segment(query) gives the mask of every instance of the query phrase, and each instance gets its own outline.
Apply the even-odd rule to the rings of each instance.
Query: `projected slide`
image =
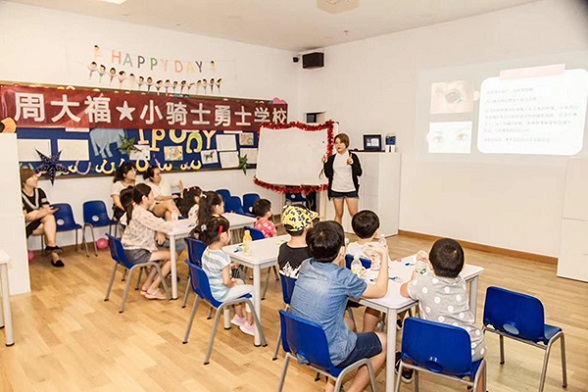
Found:
[[[494,162],[505,159],[529,162],[530,157],[553,156],[567,157],[585,153],[588,148],[588,136],[586,123],[588,99],[588,50],[570,53],[552,54],[530,58],[491,63],[467,64],[420,71],[418,76],[415,145],[418,156],[424,159],[441,162],[460,161]]]
[[[535,154],[544,155],[575,155],[582,149],[588,91],[588,72],[582,69],[566,70],[563,64],[551,66],[519,69],[503,71],[500,76],[486,79],[481,86],[477,144],[480,151],[486,153]]]

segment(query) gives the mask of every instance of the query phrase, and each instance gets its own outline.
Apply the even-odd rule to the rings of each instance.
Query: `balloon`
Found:
[[[30,262],[34,259],[35,255],[33,251],[29,250],[27,251],[28,253],[28,261]]]
[[[96,244],[98,249],[103,250],[108,248],[109,244],[108,239],[104,238],[101,238],[97,240]]]

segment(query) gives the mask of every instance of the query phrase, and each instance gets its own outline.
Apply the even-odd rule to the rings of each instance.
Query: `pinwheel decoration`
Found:
[[[50,180],[52,185],[58,172],[68,173],[68,169],[59,162],[61,151],[56,154],[49,157],[40,152],[41,151],[36,150],[41,160],[41,165],[34,170],[38,173],[46,173]]]

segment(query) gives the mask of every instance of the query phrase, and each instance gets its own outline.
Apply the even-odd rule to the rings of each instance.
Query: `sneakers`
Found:
[[[404,368],[402,372],[401,378],[403,382],[407,383],[411,383],[413,379],[413,371],[412,369],[408,369]],[[401,354],[400,352],[396,352],[395,371],[396,374],[398,375],[401,359]]]
[[[235,315],[231,321],[231,325],[232,324],[239,327],[245,324],[246,322],[246,318],[244,317],[238,316],[236,313]]]
[[[250,325],[248,322],[244,322],[239,328],[243,333],[253,336],[255,335],[255,329],[254,325]]]

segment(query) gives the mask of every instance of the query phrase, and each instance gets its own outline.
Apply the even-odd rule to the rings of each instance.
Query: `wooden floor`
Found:
[[[103,300],[113,263],[105,250],[96,257],[70,251],[63,255],[67,267],[56,270],[38,255],[30,266],[32,293],[11,298],[16,345],[9,347],[0,344],[0,391],[276,391],[283,362],[283,355],[276,361],[271,361],[279,326],[277,310],[282,308],[279,282],[272,280],[267,299],[262,302],[263,315],[262,320],[269,346],[254,348],[252,337],[244,335],[236,328],[226,331],[219,328],[210,364],[206,366],[202,364],[213,320],[207,320],[208,306],[202,305],[197,313],[189,343],[181,344],[194,295],[185,309],[181,309],[181,301],[147,301],[136,290],[130,293],[125,313],[117,313],[124,287],[118,276],[109,303]],[[556,266],[466,249],[466,262],[486,268],[480,279],[478,301],[478,324],[480,324],[486,286],[496,285],[538,296],[545,304],[547,322],[563,327],[566,335],[569,391],[588,391],[588,284],[556,277]],[[487,337],[488,355],[488,391],[537,391],[543,354],[541,350],[509,340],[505,340],[506,364],[499,365],[498,338],[490,333]],[[321,391],[324,384],[314,381],[314,374],[295,365],[290,365],[285,391]],[[430,243],[411,238],[394,237],[388,240],[392,258],[413,254],[420,249],[429,250]],[[561,365],[559,343],[551,354],[545,391],[561,391]],[[432,378],[423,375],[421,391],[466,391],[465,386]],[[178,263],[181,276],[180,295],[184,292],[187,270],[184,263]],[[378,376],[378,390],[383,390],[385,374],[381,371]],[[414,390],[414,384],[404,385],[402,390]]]

